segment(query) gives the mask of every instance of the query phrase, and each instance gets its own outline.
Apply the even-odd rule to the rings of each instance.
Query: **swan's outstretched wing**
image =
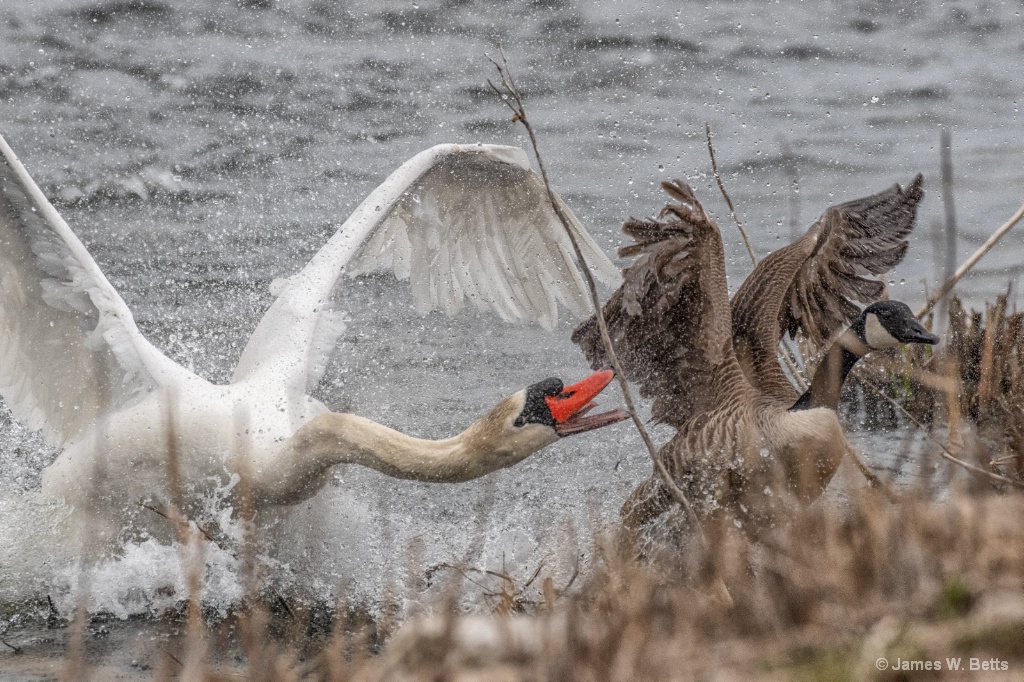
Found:
[[[661,185],[676,201],[667,205],[657,220],[631,220],[622,227],[637,243],[619,250],[620,256],[639,256],[624,272],[624,282],[603,307],[612,342],[626,378],[639,384],[643,397],[653,398],[652,418],[679,427],[694,416],[714,409],[727,400],[737,401],[749,396],[750,384],[744,379],[734,352],[723,248],[719,229],[706,214],[690,188],[679,180]],[[579,345],[594,368],[607,367],[609,362],[594,316],[577,327],[571,339]]]
[[[489,145],[450,145],[439,145],[413,156],[374,190],[302,271],[287,280],[274,283],[278,297],[251,337],[234,372],[236,381],[270,372],[288,382],[292,392],[308,392],[320,379],[328,356],[343,328],[339,314],[332,310],[331,296],[339,276],[391,269],[399,279],[409,279],[419,313],[440,309],[453,314],[470,301],[481,309],[495,310],[505,321],[537,321],[550,329],[557,320],[559,302],[578,315],[587,310],[586,290],[569,241],[548,200],[544,186],[520,148]],[[617,284],[619,273],[564,204],[563,208],[588,263],[602,282]]]
[[[0,393],[17,418],[32,428],[41,430],[53,445],[62,445],[73,439],[105,412],[132,402],[167,378],[167,374],[183,370],[159,353],[141,336],[125,303],[102,274],[89,253],[38,188],[5,140],[0,136]]]
[[[761,390],[782,400],[795,398],[794,391],[779,366],[777,356],[778,345],[787,330],[793,337],[799,333],[820,348],[861,313],[858,304],[870,304],[883,294],[884,286],[877,276],[890,270],[902,260],[908,247],[907,237],[913,228],[918,204],[923,197],[922,176],[918,175],[904,191],[898,184],[883,192],[828,208],[804,235],[762,260],[733,297],[733,321],[737,352],[748,353],[753,366],[754,380]]]

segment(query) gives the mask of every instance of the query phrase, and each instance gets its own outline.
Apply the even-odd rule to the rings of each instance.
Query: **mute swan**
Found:
[[[745,375],[734,349],[734,318],[728,300],[721,234],[687,185],[678,182],[662,185],[674,200],[661,213],[662,220],[630,221],[622,228],[638,242],[620,250],[620,255],[640,255],[625,272],[624,283],[603,308],[624,373],[640,383],[643,396],[654,397],[654,417],[679,429],[657,455],[687,494],[699,517],[706,518],[725,512],[751,532],[769,526],[792,499],[805,504],[818,497],[832,477],[844,453],[845,438],[836,413],[841,385],[853,365],[870,350],[910,343],[936,344],[939,339],[923,328],[905,304],[894,301],[875,302],[865,308],[832,345],[804,395],[778,395],[755,384],[759,375]],[[766,312],[746,319],[766,326],[763,335],[774,346],[779,338],[780,310],[796,316],[787,295],[801,268],[791,267],[788,275],[768,283],[762,271],[762,285],[753,300]],[[659,477],[653,475],[633,492],[621,509],[626,526],[636,529],[664,512],[673,500]],[[605,354],[591,318],[572,335],[594,367],[605,364]],[[874,197],[831,209],[825,218],[833,222],[860,221]],[[865,234],[877,237],[888,213],[880,211]],[[822,306],[829,296],[844,298],[851,289],[834,288],[815,302]],[[858,271],[850,264],[845,270],[851,283]],[[883,202],[891,206],[902,203],[898,196]],[[902,257],[904,247],[891,243]],[[833,301],[831,310],[841,310]]]
[[[458,437],[436,442],[414,439],[355,415],[333,413],[306,393],[318,384],[344,323],[332,295],[339,277],[388,268],[411,282],[418,311],[458,311],[467,299],[509,321],[537,320],[548,329],[556,323],[559,302],[577,314],[585,311],[585,290],[563,230],[521,148],[486,145],[440,145],[413,156],[374,190],[300,272],[271,286],[276,298],[246,345],[229,385],[214,385],[168,359],[140,334],[129,310],[71,230],[35,184],[4,139],[0,138],[0,391],[17,418],[41,432],[63,452],[43,473],[43,496],[68,502],[75,513],[116,520],[97,532],[118,534],[141,496],[167,500],[168,452],[172,447],[187,503],[196,501],[200,491],[227,484],[233,474],[243,474],[256,507],[293,503],[313,495],[325,482],[328,469],[341,462],[356,462],[394,476],[432,481],[463,481],[512,464],[560,438],[623,420],[622,410],[584,417],[612,375],[604,371],[568,388],[553,378],[508,397]],[[571,227],[600,279],[613,284],[619,274],[574,217]]]

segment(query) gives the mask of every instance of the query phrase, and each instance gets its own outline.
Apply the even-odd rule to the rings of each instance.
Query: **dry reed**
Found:
[[[1024,496],[964,489],[938,501],[924,489],[907,492],[896,505],[869,490],[854,492],[848,505],[816,505],[755,544],[729,524],[708,528],[709,546],[663,544],[638,561],[612,528],[598,540],[584,578],[568,594],[558,595],[540,567],[523,583],[506,573],[494,576],[502,584],[489,616],[459,613],[458,579],[429,614],[416,615],[383,640],[378,632],[391,626],[353,614],[342,597],[331,628],[280,626],[295,620],[254,594],[231,618],[234,637],[183,635],[179,645],[167,648],[158,680],[293,680],[335,682],[386,680],[572,680],[591,681],[723,679],[906,679],[875,667],[876,659],[944,660],[951,657],[997,659],[1019,675],[1024,668],[1024,552]],[[717,577],[723,577],[735,602],[730,608],[714,597]],[[961,679],[947,670],[932,679]],[[197,621],[189,608],[189,631]],[[685,518],[678,514],[666,526]]]

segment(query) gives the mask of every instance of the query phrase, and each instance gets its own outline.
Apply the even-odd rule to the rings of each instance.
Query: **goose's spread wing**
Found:
[[[884,284],[877,278],[902,261],[908,247],[907,237],[913,228],[917,206],[923,196],[922,178],[919,174],[904,191],[898,184],[885,191],[829,208],[803,236],[762,260],[736,293],[732,301],[734,329],[738,350],[749,353],[754,365],[755,382],[761,390],[784,399],[792,398],[793,390],[777,362],[777,345],[787,331],[795,338],[798,333],[819,348],[861,313],[857,303],[867,304],[879,299],[884,291]]]
[[[419,313],[440,309],[452,314],[463,307],[467,299],[479,308],[495,310],[505,321],[537,321],[549,329],[557,320],[559,302],[580,316],[586,311],[586,289],[565,231],[550,205],[544,186],[520,148],[489,145],[440,145],[414,156],[377,187],[302,271],[278,285],[278,298],[261,322],[244,351],[235,372],[236,381],[269,371],[289,381],[292,391],[308,391],[319,381],[329,354],[344,327],[331,299],[338,277],[389,269],[400,279],[409,279]],[[618,282],[619,273],[564,204],[560,204],[588,262],[598,278],[612,285]]]
[[[676,201],[667,205],[657,220],[629,220],[622,229],[637,242],[620,250],[620,256],[639,256],[624,272],[624,282],[603,308],[615,351],[627,378],[640,384],[642,396],[654,399],[652,417],[680,428],[689,418],[712,409],[750,388],[740,371],[732,345],[732,331],[722,243],[720,232],[686,184],[678,181],[661,185]],[[573,337],[595,369],[610,364],[594,316],[576,328]]]
[[[125,303],[107,281],[87,251],[35,184],[4,139],[0,137],[0,344],[0,393],[17,418],[32,428],[41,430],[52,443],[59,446],[74,438],[102,414],[137,399],[159,383],[161,376],[175,366],[142,338]]]

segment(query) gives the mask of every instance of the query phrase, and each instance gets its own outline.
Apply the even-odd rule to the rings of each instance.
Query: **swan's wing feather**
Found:
[[[490,145],[438,145],[411,158],[375,189],[305,268],[289,280],[247,344],[235,372],[236,382],[270,370],[287,381],[293,391],[308,391],[318,383],[330,351],[342,327],[332,295],[343,272],[351,276],[387,270],[410,282],[416,308],[421,314],[440,309],[452,315],[462,309],[468,300],[481,310],[493,310],[505,321],[536,321],[550,329],[556,323],[559,303],[580,316],[586,312],[586,291],[565,232],[550,204],[544,185],[519,148]],[[619,283],[619,273],[564,203],[558,200],[596,278],[610,284]],[[324,314],[334,317],[329,325],[317,321]],[[311,343],[315,328],[326,331]]]
[[[750,354],[754,366],[755,382],[762,391],[786,400],[793,397],[794,391],[779,366],[777,356],[778,344],[787,331],[794,337],[799,333],[819,349],[860,314],[859,304],[867,304],[879,299],[884,293],[884,284],[877,278],[902,261],[908,247],[907,237],[913,228],[918,204],[923,197],[922,178],[919,174],[905,190],[898,185],[879,193],[830,207],[803,236],[762,260],[733,297],[733,321],[737,346]]]
[[[0,136],[0,363],[0,393],[17,418],[42,433],[55,445],[63,445],[86,429],[98,416],[138,399],[159,382],[153,371],[165,371],[172,364],[142,338],[126,305],[98,268],[88,252],[38,188],[5,140]]]
[[[638,256],[624,272],[624,282],[602,309],[617,356],[627,379],[639,383],[642,396],[654,399],[651,417],[678,427],[699,414],[713,410],[727,400],[736,400],[751,394],[734,355],[721,234],[686,184],[677,181],[662,185],[675,201],[668,204],[656,220],[629,220],[622,229],[637,242],[620,250],[620,256]],[[594,316],[577,327],[572,337],[596,370],[610,365]]]
[[[391,269],[398,278],[410,278],[418,312],[422,314],[439,308],[451,313],[461,310],[466,299],[482,302],[507,320],[534,320],[549,328],[556,323],[559,302],[579,316],[586,312],[586,299],[564,230],[549,202],[544,185],[518,148],[476,148],[471,146],[439,156],[433,165],[406,187],[383,223],[348,269],[350,276]],[[558,200],[589,263],[603,282],[618,283],[617,271],[565,204]],[[404,257],[413,260],[406,268]]]

